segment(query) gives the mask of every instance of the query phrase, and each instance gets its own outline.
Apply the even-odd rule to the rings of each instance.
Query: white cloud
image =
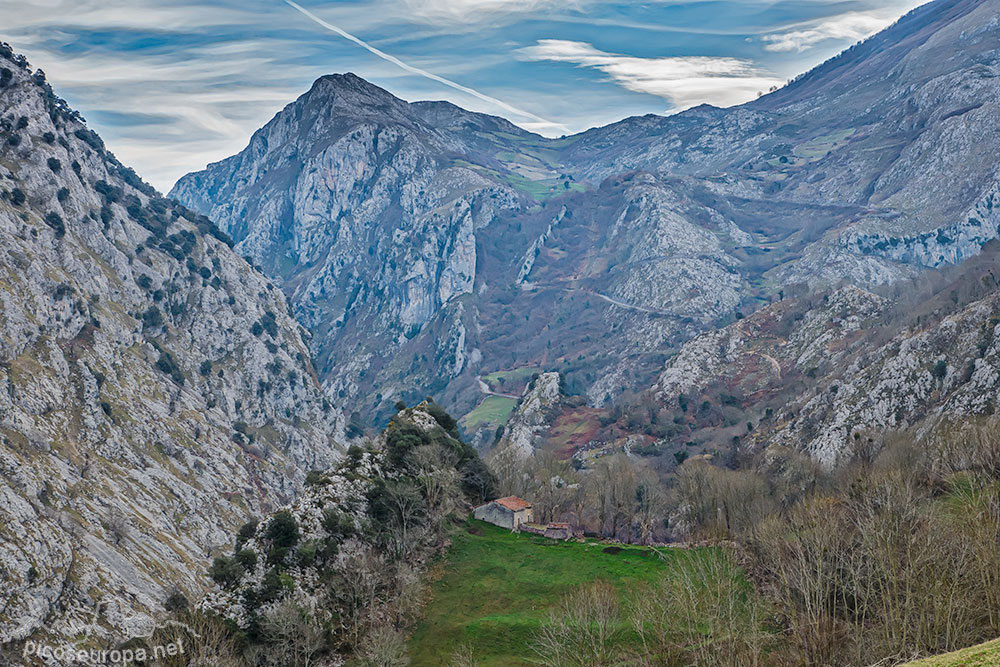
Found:
[[[412,15],[416,18],[436,23],[444,22],[461,23],[475,22],[505,14],[520,14],[553,9],[571,9],[581,6],[581,0],[404,0]]]
[[[315,23],[361,47],[383,60],[387,61],[412,74],[434,81],[471,96],[523,119],[527,119],[534,125],[550,129],[555,128],[565,130],[564,126],[547,120],[533,113],[514,106],[506,102],[423,69],[409,64],[392,55],[388,54],[345,30],[322,19],[291,0],[284,0],[285,3],[294,8]]]
[[[876,12],[851,12],[825,19],[813,25],[786,32],[765,35],[761,38],[765,45],[765,50],[775,52],[801,52],[827,40],[844,40],[854,42],[865,38],[885,28],[899,17],[899,11],[880,11]]]
[[[604,52],[587,43],[562,40],[541,40],[536,45],[519,50],[520,56],[528,60],[564,62],[598,70],[608,75],[611,80],[629,90],[658,96],[670,101],[677,111],[704,103],[720,106],[729,106],[746,102],[775,85],[781,85],[785,82],[761,70],[750,61],[728,57],[678,57],[644,58]]]

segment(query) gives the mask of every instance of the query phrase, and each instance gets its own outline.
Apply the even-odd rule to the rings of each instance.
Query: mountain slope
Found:
[[[995,414],[997,393],[1000,389],[1000,348],[997,337],[1000,320],[1000,286],[996,271],[998,251],[995,241],[979,256],[958,267],[901,287],[887,298],[851,286],[773,304],[725,328],[699,336],[685,344],[669,362],[652,392],[661,405],[698,404],[739,406],[743,412],[737,426],[747,423],[751,430],[711,428],[708,422],[683,437],[724,446],[721,438],[736,435],[753,449],[777,444],[805,450],[827,465],[835,465],[848,451],[852,439],[893,430],[911,429],[919,435],[927,435],[938,425],[961,422]]]
[[[205,587],[205,557],[248,517],[289,498],[309,469],[327,465],[339,456],[334,436],[343,429],[339,416],[323,398],[300,328],[288,315],[283,294],[230,249],[228,238],[206,219],[162,198],[121,163],[27,64],[5,45],[0,48],[0,381],[0,571],[5,585],[0,593],[0,644],[32,636],[80,640],[79,627],[96,620],[89,637],[129,638],[150,625],[173,589],[194,596]]]
[[[326,389],[362,412],[386,415],[397,396],[410,400],[425,386],[462,413],[480,400],[476,375],[527,366],[562,372],[569,387],[599,406],[628,389],[641,389],[655,378],[667,352],[697,333],[723,325],[785,292],[824,289],[845,279],[863,287],[890,283],[976,254],[1000,229],[997,112],[1000,1],[939,0],[773,94],[731,110],[702,106],[668,118],[645,116],[558,140],[543,139],[498,120],[441,103],[407,104],[353,76],[325,77],[254,136],[245,152],[180,179],[172,195],[216,220],[271,275],[281,280],[299,318],[312,332]]]

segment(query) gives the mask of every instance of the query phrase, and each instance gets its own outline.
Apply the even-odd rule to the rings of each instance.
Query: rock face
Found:
[[[1000,287],[995,274],[998,248],[993,244],[980,256],[944,275],[936,287],[921,286],[892,300],[849,286],[828,294],[777,303],[727,327],[692,339],[667,365],[653,391],[662,405],[723,399],[743,406],[755,428],[746,441],[754,446],[781,445],[804,449],[826,464],[834,466],[853,437],[896,429],[913,429],[923,435],[938,424],[994,414],[1000,385],[1000,329]]]
[[[885,284],[970,257],[997,234],[1000,216],[998,184],[999,0],[937,0],[774,93],[730,110],[702,106],[674,116],[636,118],[555,141],[524,132],[503,121],[440,103],[408,104],[352,75],[325,77],[254,136],[246,151],[180,180],[171,194],[190,207],[213,217],[267,273],[282,283],[299,320],[311,330],[326,389],[361,412],[387,414],[397,397],[411,401],[429,391],[462,413],[479,398],[475,375],[522,365],[560,370],[572,391],[585,392],[593,406],[653,381],[667,350],[700,332],[728,323],[796,285],[819,290],[846,279],[862,287]]]
[[[559,373],[542,373],[526,387],[520,402],[505,426],[501,439],[500,446],[504,448],[508,447],[520,457],[525,458],[534,454],[538,435],[550,425],[553,412],[558,406],[561,397]]]
[[[84,642],[127,638],[161,612],[169,592],[177,589],[194,599],[207,584],[206,563],[212,548],[228,543],[234,526],[292,497],[307,471],[336,461],[342,419],[323,396],[300,328],[291,317],[282,293],[229,248],[232,242],[206,219],[160,197],[106,150],[101,141],[22,59],[0,46],[0,452],[0,644],[32,638],[76,642],[87,624]]]

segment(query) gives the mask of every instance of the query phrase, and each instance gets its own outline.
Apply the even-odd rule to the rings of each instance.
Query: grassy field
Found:
[[[713,550],[665,550],[665,559],[645,547],[624,547],[617,553],[605,553],[606,545],[598,542],[557,542],[526,534],[518,534],[478,521],[471,520],[453,535],[453,544],[443,559],[433,567],[438,577],[433,586],[432,597],[408,645],[413,665],[446,665],[455,650],[463,644],[469,645],[481,665],[505,666],[526,665],[533,656],[530,644],[551,607],[576,586],[598,580],[609,581],[624,594],[631,588],[662,576],[676,559],[714,557],[720,552]]]
[[[494,391],[505,393],[519,393],[530,380],[533,375],[542,372],[538,367],[521,367],[513,370],[498,371],[485,376],[482,378],[490,387]]]
[[[1000,665],[1000,640],[996,640],[958,651],[928,658],[908,663],[901,667],[986,667]]]
[[[473,431],[484,425],[489,424],[498,426],[505,423],[511,413],[516,406],[517,401],[511,398],[498,396],[486,396],[478,406],[461,419],[462,426],[469,431]]]

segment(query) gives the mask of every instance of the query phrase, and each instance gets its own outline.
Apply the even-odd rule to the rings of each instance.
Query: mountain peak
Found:
[[[404,102],[388,91],[351,72],[324,75],[316,80],[311,88],[303,97],[307,98],[332,95],[346,103],[400,103]]]

